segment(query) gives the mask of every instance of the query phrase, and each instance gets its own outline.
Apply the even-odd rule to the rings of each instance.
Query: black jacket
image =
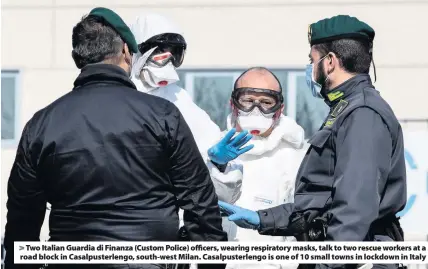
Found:
[[[24,128],[8,183],[7,221],[5,235],[6,263],[13,263],[13,241],[38,241],[45,214],[46,201],[52,205],[49,224],[51,241],[99,241],[103,240],[146,241],[176,241],[179,226],[178,207],[184,209],[184,221],[192,241],[227,241],[227,236],[223,229],[217,199],[212,181],[189,128],[178,109],[171,103],[163,99],[139,92],[123,70],[115,65],[95,64],[84,67],[74,84],[74,89],[34,115]]]
[[[385,102],[374,88],[368,75],[357,75],[330,92],[326,97],[330,112],[321,128],[309,141],[310,146],[297,174],[295,200],[293,204],[285,204],[274,208],[258,211],[261,218],[261,234],[276,235],[288,234],[288,228],[291,216],[296,216],[292,213],[310,213],[310,216],[329,215],[326,240],[337,241],[362,241],[367,239],[373,223],[395,217],[396,213],[403,209],[406,203],[406,176],[403,139],[402,129],[390,106]]]

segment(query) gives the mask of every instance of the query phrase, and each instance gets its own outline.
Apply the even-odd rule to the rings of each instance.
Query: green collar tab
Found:
[[[327,94],[327,96],[330,102],[332,102],[343,96],[345,94],[341,91],[334,91],[336,92],[331,92]]]

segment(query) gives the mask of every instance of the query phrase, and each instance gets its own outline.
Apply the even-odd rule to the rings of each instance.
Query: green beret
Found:
[[[128,46],[132,53],[138,53],[138,45],[133,34],[130,29],[118,14],[109,9],[101,7],[97,7],[92,10],[89,14],[91,16],[96,16],[104,19],[106,23],[114,29],[120,35],[123,40]]]
[[[309,24],[308,35],[309,42],[311,46],[317,44],[329,42],[336,40],[349,38],[350,39],[359,39],[366,40],[372,43],[374,39],[375,33],[374,29],[370,27],[370,26],[354,17],[351,17],[347,15],[339,15],[334,17],[321,20],[317,22],[310,25]]]

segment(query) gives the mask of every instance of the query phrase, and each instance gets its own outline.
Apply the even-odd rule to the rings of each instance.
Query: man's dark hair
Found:
[[[237,87],[238,83],[244,75],[251,71],[255,71],[264,72],[271,74],[275,79],[278,83],[280,91],[282,92],[282,86],[279,80],[275,74],[270,70],[268,68],[262,67],[256,66],[258,67],[252,67],[243,72],[236,80],[234,84],[234,91]]]
[[[320,52],[321,58],[330,52],[333,52],[339,60],[340,66],[344,68],[347,72],[352,73],[364,73],[368,74],[370,69],[370,65],[372,60],[371,49],[371,45],[369,42],[365,41],[350,39],[341,39],[330,42],[314,45],[315,49]]]
[[[84,16],[81,21],[74,26],[72,36],[72,48],[73,46],[72,56],[78,69],[82,68],[88,64],[99,63],[108,60],[112,63],[116,64],[120,63],[118,57],[122,51],[124,43],[119,34],[101,18],[96,16],[88,16]]]

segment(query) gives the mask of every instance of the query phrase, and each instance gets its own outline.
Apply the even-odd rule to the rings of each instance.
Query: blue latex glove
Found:
[[[242,228],[249,229],[257,229],[260,225],[260,218],[257,212],[246,209],[233,205],[226,203],[222,201],[218,201],[220,208],[222,214],[228,216],[228,220],[232,221],[238,226]]]
[[[252,135],[247,133],[249,132],[247,131],[242,132],[233,138],[232,138],[236,132],[236,128],[232,128],[220,142],[213,146],[208,150],[208,155],[210,159],[214,162],[222,165],[226,164],[230,161],[236,159],[240,155],[252,149],[255,145],[250,145],[243,147],[247,142],[251,140]]]

